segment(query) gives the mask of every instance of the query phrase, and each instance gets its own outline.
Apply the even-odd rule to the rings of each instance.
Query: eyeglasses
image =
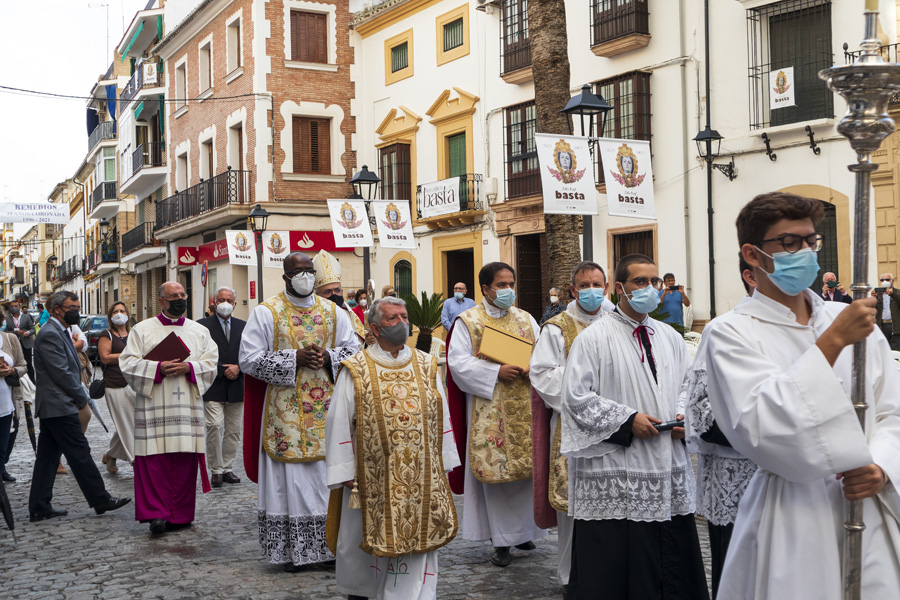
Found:
[[[802,236],[794,234],[785,234],[776,238],[762,240],[761,244],[772,242],[780,242],[785,252],[790,253],[795,253],[799,251],[803,248],[803,241],[816,253],[822,249],[824,242],[824,236],[819,233],[814,233],[807,236]]]
[[[317,271],[314,269],[295,269],[295,270],[284,273],[291,278],[300,274],[304,274],[315,275]]]
[[[657,287],[661,284],[663,280],[659,277],[649,278],[643,277],[640,277],[629,280],[640,288],[646,287],[648,284]]]
[[[186,293],[182,293],[182,294],[167,298],[163,299],[170,302],[180,299],[188,300],[188,296]]]

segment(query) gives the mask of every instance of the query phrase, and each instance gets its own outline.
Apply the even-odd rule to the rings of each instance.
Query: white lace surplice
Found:
[[[325,476],[325,461],[302,463],[284,463],[273,460],[260,449],[259,468],[258,527],[260,555],[274,564],[291,563],[298,565],[320,562],[334,558],[325,543],[325,525],[329,493]],[[274,321],[270,309],[261,305],[254,308],[242,335],[239,359],[241,371],[268,383],[278,385],[294,385],[296,378],[296,351],[292,349],[273,352]],[[336,336],[333,347],[327,349],[331,357],[333,374],[337,372],[340,360],[358,351],[359,344],[347,315],[340,309],[337,313]],[[289,301],[300,307],[313,306],[314,296],[301,299],[286,294]]]
[[[636,412],[645,413],[665,421],[673,420],[677,414],[679,392],[690,360],[682,337],[668,325],[648,318],[642,324],[652,328],[651,345],[657,369],[658,383],[654,379],[637,338],[632,335],[638,323],[616,311],[595,323],[577,337],[570,352],[564,378],[562,398],[563,409],[562,454],[569,456],[569,513],[577,519],[590,520],[623,519],[634,521],[664,521],[676,516],[694,512],[694,479],[689,454],[680,440],[673,440],[668,432],[646,440],[634,438],[629,448],[607,441]]]

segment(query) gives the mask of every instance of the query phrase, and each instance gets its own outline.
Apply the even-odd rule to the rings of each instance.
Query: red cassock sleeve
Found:
[[[244,398],[243,458],[245,470],[249,479],[258,484],[259,461],[261,450],[261,429],[267,383],[245,373],[244,378],[245,393]]]
[[[453,469],[448,476],[452,492],[458,494],[464,494],[464,469],[469,468],[466,459],[466,450],[468,438],[468,433],[466,407],[466,394],[454,383],[448,359],[448,367],[446,371],[447,387],[447,395],[451,424],[454,433],[454,437],[460,459],[461,465]],[[456,326],[458,318],[451,327],[446,340],[446,346],[449,350],[450,341]]]
[[[557,525],[557,517],[555,509],[549,504],[549,487],[550,447],[553,434],[550,427],[552,414],[552,410],[546,407],[545,403],[536,390],[532,388],[531,395],[532,432],[533,442],[533,499],[534,519],[537,526],[544,530]]]

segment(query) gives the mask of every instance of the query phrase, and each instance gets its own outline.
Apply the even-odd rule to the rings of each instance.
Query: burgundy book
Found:
[[[167,336],[159,344],[144,357],[147,360],[160,362],[167,361],[185,361],[189,356],[191,351],[174,331]]]

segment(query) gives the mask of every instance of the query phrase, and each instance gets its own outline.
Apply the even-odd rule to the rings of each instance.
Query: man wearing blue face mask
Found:
[[[622,258],[616,266],[615,283],[619,301],[615,311],[592,324],[573,340],[562,379],[561,403],[562,407],[561,453],[568,458],[569,485],[568,512],[575,519],[569,599],[584,600],[595,599],[602,589],[602,596],[622,600],[707,599],[708,592],[694,515],[693,466],[683,441],[685,428],[674,424],[683,418],[679,400],[680,387],[691,362],[683,337],[671,327],[646,316],[658,306],[658,268],[649,257],[635,253]]]
[[[569,352],[576,337],[589,326],[606,314],[602,309],[605,298],[606,278],[603,270],[597,263],[586,261],[578,264],[573,270],[569,290],[575,301],[568,304],[565,311],[551,318],[544,323],[533,353],[530,366],[531,383],[540,396],[532,399],[533,447],[535,499],[535,521],[549,527],[554,525],[548,507],[554,508],[559,537],[558,546],[559,563],[557,572],[558,582],[564,586],[570,585],[571,553],[574,522],[568,514],[568,460],[559,453],[561,399],[564,373]],[[545,515],[549,516],[548,523],[542,523]]]
[[[736,223],[742,258],[752,267],[757,286],[751,298],[710,323],[703,332],[704,343],[695,360],[707,366],[708,399],[717,424],[733,448],[760,466],[742,497],[719,586],[719,598],[808,598],[840,600],[845,500],[862,500],[866,526],[862,536],[862,598],[896,597],[900,558],[896,534],[900,529],[894,508],[897,504],[896,482],[900,479],[900,405],[897,394],[900,378],[885,337],[875,329],[876,298],[857,299],[850,304],[826,302],[810,288],[818,273],[817,255],[825,238],[815,230],[824,215],[821,201],[780,192],[758,195],[741,210]],[[867,358],[863,391],[869,404],[864,433],[850,400],[852,380],[852,344],[864,341]]]
[[[515,300],[515,272],[509,264],[493,262],[484,266],[479,273],[483,303],[461,314],[455,321],[447,341],[448,400],[462,466],[451,472],[450,483],[455,493],[464,495],[461,537],[470,540],[491,540],[494,547],[491,561],[502,568],[511,564],[510,546],[523,550],[534,550],[533,540],[545,536],[547,532],[535,525],[533,511],[531,409],[531,389],[527,367],[496,363],[485,359],[479,354],[485,327],[489,325],[510,335],[534,343],[539,331],[537,323],[528,313],[512,306]]]
[[[464,282],[457,282],[453,288],[453,297],[444,301],[442,308],[441,321],[444,328],[449,332],[450,329],[457,316],[476,305],[474,301],[466,296],[467,292],[467,288]]]

